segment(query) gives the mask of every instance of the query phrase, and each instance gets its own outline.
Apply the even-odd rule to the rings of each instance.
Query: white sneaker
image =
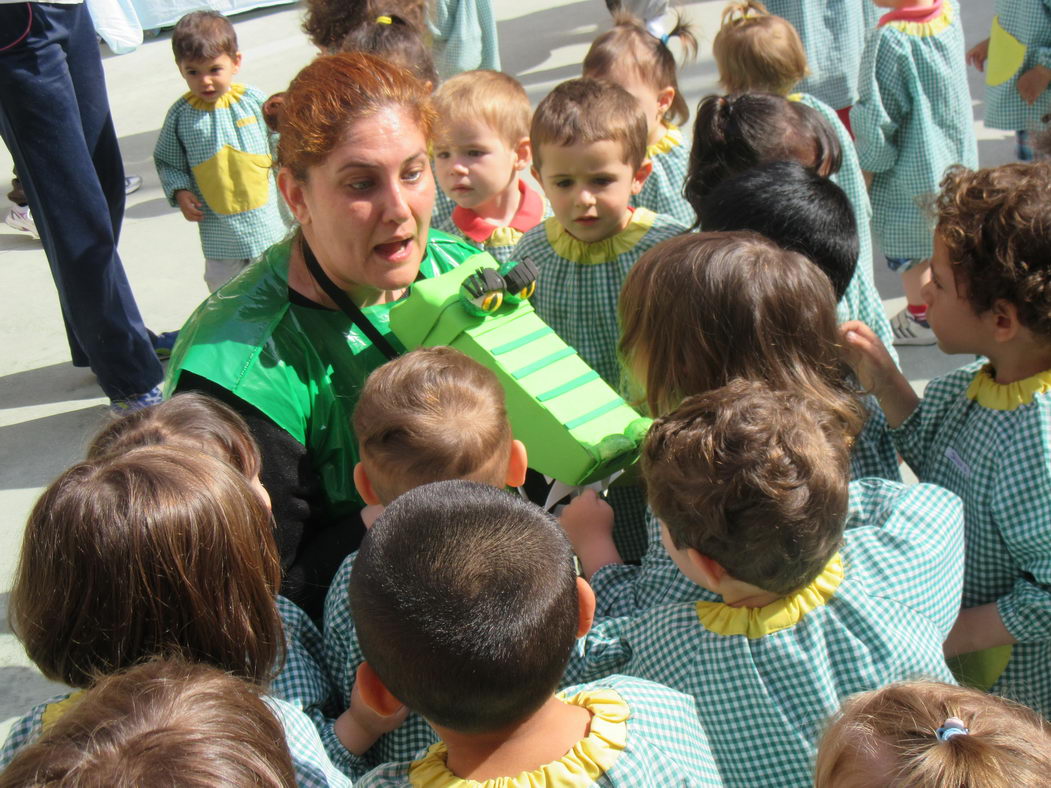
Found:
[[[127,196],[135,192],[141,188],[143,181],[142,177],[137,175],[125,176],[125,192]]]
[[[31,233],[34,237],[40,238],[30,210],[28,206],[20,207],[15,206],[11,208],[5,217],[4,221],[8,226],[20,231]]]
[[[906,345],[919,346],[932,345],[936,344],[937,338],[927,322],[918,320],[910,314],[906,306],[896,315],[890,321],[894,337],[893,344],[897,346]]]

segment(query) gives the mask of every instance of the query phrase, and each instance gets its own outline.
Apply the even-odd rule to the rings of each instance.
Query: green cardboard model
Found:
[[[505,391],[507,409],[515,437],[526,443],[531,468],[573,487],[598,481],[634,463],[642,440],[652,421],[637,413],[537,316],[527,299],[534,286],[522,284],[520,263],[507,263],[496,273],[496,261],[486,252],[464,260],[455,270],[414,284],[408,297],[390,311],[390,328],[407,350],[431,346],[452,346],[495,372]],[[495,282],[513,282],[507,293],[495,289]]]

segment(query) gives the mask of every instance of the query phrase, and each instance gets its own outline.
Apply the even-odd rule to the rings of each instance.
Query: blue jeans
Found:
[[[113,400],[147,392],[161,381],[162,374],[116,249],[124,210],[124,173],[117,139],[111,119],[97,40],[86,5],[0,3],[0,133],[13,158],[35,220],[59,296],[73,363],[91,367],[106,395]],[[14,46],[9,46],[25,28],[32,15],[28,34]]]

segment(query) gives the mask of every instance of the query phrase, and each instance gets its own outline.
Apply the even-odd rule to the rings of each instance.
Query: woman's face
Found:
[[[281,170],[279,181],[282,191],[320,264],[334,283],[362,304],[374,301],[377,292],[401,290],[414,282],[424,255],[435,190],[424,134],[409,111],[394,104],[351,125],[342,141],[323,162],[310,168],[305,181],[297,181],[289,170]]]

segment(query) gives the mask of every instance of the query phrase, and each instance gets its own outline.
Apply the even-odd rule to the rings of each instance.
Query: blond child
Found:
[[[962,610],[944,649],[948,657],[961,655],[955,667],[964,681],[1024,703],[1045,717],[1051,716],[1051,528],[1051,443],[1048,424],[1051,419],[1051,241],[1050,163],[1039,162],[972,171],[957,167],[946,174],[936,206],[937,219],[930,281],[922,291],[941,350],[983,357],[929,384],[920,400],[874,338],[861,324],[845,324],[844,337],[860,379],[877,395],[885,411],[895,443],[920,480],[941,485],[960,495],[964,502],[967,544]]]
[[[680,573],[695,584],[692,599],[655,608],[639,615],[601,620],[578,645],[567,669],[566,683],[617,672],[656,681],[693,696],[724,784],[754,788],[808,784],[821,725],[847,695],[918,675],[952,680],[940,651],[959,600],[963,543],[959,500],[932,484],[908,488],[880,480],[863,480],[860,501],[850,501],[848,440],[839,417],[804,392],[773,391],[764,383],[739,380],[684,401],[677,411],[656,421],[643,448],[642,463],[648,498],[660,524],[662,543]],[[848,530],[844,525],[856,505],[868,512]]]
[[[920,291],[926,278],[933,247],[925,200],[935,193],[945,170],[952,165],[977,166],[977,146],[973,128],[973,113],[966,75],[963,35],[957,4],[952,0],[868,0],[883,8],[890,8],[867,39],[859,81],[859,99],[850,112],[861,168],[871,174],[872,227],[891,270],[900,273],[908,304],[891,321],[896,345],[930,345],[937,341],[926,320],[926,307]]]
[[[232,82],[242,63],[234,28],[226,18],[214,11],[197,11],[180,18],[171,36],[176,63],[190,90],[169,109],[153,152],[163,190],[171,205],[178,207],[186,220],[198,224],[205,261],[205,281],[211,291],[216,290],[287,233],[271,168],[271,139],[262,109],[267,97],[255,88]]]
[[[653,168],[638,194],[632,196],[630,204],[669,216],[688,226],[696,221],[692,209],[685,201],[682,194],[689,152],[677,124],[684,124],[689,118],[689,107],[679,89],[677,78],[678,63],[668,45],[670,38],[677,37],[684,53],[683,61],[688,62],[696,56],[697,42],[690,24],[678,15],[672,30],[657,35],[639,19],[624,13],[614,15],[614,28],[595,39],[584,58],[582,75],[586,78],[603,79],[616,83],[633,95],[642,107],[647,123],[647,156]]]
[[[441,85],[434,95],[434,103],[438,116],[433,144],[434,170],[439,187],[457,205],[449,217],[431,225],[435,228],[461,237],[491,254],[502,263],[508,261],[519,238],[542,221],[545,211],[544,201],[519,175],[531,164],[529,126],[532,112],[528,97],[518,80],[499,72],[479,70],[461,73]]]
[[[1051,770],[1051,731],[1047,722],[1028,709],[1001,698],[972,689],[935,682],[898,682],[879,690],[863,693],[847,700],[831,722],[820,743],[815,772],[814,788],[836,788],[847,785],[857,788],[883,788],[891,778],[895,784],[933,788],[1038,786],[1046,784]]]
[[[526,500],[484,484],[449,480],[416,488],[394,501],[365,537],[350,585],[350,600],[366,661],[357,669],[362,699],[379,714],[388,714],[404,703],[424,716],[442,740],[411,761],[381,766],[358,781],[358,786],[468,785],[490,788],[512,785],[547,786],[722,786],[689,697],[648,682],[616,675],[554,695],[576,638],[589,628],[595,601],[585,581],[577,579],[571,551],[554,518]]]
[[[498,486],[520,487],[524,479],[527,463],[524,445],[513,439],[504,404],[504,393],[494,374],[458,351],[443,346],[413,351],[380,367],[368,377],[354,413],[354,429],[359,442],[361,460],[354,468],[354,482],[371,512],[364,518],[369,526],[391,501],[419,485],[445,479],[468,479]],[[347,593],[357,553],[347,556],[334,578],[325,601],[324,617],[325,651],[329,672],[336,683],[339,709],[347,709],[333,728],[343,744],[334,751],[329,737],[322,733],[334,761],[355,778],[381,763],[409,758],[437,739],[419,714],[387,721],[375,719],[357,699],[357,669],[363,658]]]

